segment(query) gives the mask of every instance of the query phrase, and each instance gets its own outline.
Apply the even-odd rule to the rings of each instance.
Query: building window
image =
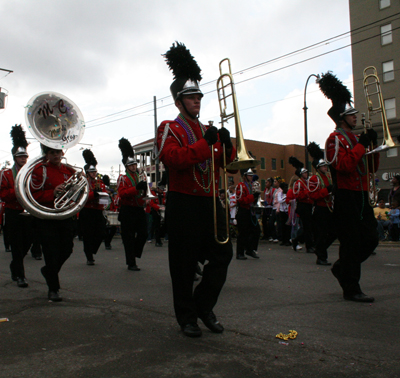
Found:
[[[272,170],[276,171],[277,167],[276,169],[276,159],[274,158],[272,158]]]
[[[281,169],[284,169],[284,161],[285,160],[281,159]]]
[[[265,166],[265,158],[261,157],[261,169],[264,169],[264,171],[266,167]]]
[[[387,119],[391,119],[396,118],[396,103],[395,98],[391,98],[391,99],[384,100],[384,104],[386,113]]]
[[[383,81],[385,82],[394,80],[394,64],[393,59],[392,61],[384,62],[382,65],[383,77]]]
[[[379,5],[381,10],[382,9],[389,7],[391,4],[390,5],[391,1],[389,0],[379,0]]]
[[[398,156],[398,152],[397,147],[396,148],[392,148],[388,149],[386,153],[388,158],[391,157],[396,157]]]
[[[392,43],[392,29],[391,24],[386,24],[388,25],[381,26],[381,44],[384,45]]]
[[[266,186],[266,180],[265,179],[261,179],[261,190],[264,191]]]

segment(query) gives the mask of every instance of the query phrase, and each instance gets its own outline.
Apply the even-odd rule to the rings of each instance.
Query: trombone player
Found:
[[[326,142],[326,159],[330,165],[333,179],[334,208],[333,215],[338,237],[340,243],[339,258],[333,265],[331,271],[338,281],[343,290],[343,296],[345,300],[360,302],[373,302],[374,298],[363,293],[359,283],[361,275],[361,263],[370,256],[378,244],[377,222],[374,216],[373,210],[369,203],[368,176],[368,167],[374,159],[374,169],[378,170],[379,154],[365,156],[370,144],[377,145],[377,133],[371,128],[357,137],[354,133],[357,121],[357,110],[351,106],[351,95],[348,90],[332,73],[328,72],[319,81],[320,88],[326,97],[332,100],[332,106],[327,113],[336,125],[335,131],[331,133]]]
[[[190,337],[200,337],[202,332],[197,323],[198,317],[213,333],[222,333],[224,329],[215,316],[213,310],[226,279],[228,266],[232,257],[232,245],[230,241],[220,244],[214,239],[213,218],[213,201],[211,148],[214,152],[215,183],[218,184],[219,170],[223,164],[223,145],[225,145],[227,163],[234,159],[235,153],[228,130],[224,128],[218,129],[213,126],[205,126],[198,120],[203,96],[198,84],[201,79],[201,70],[185,45],[177,42],[164,56],[174,75],[174,81],[170,88],[175,104],[179,111],[178,117],[172,121],[165,121],[159,126],[156,138],[160,159],[169,170],[168,194],[166,204],[166,223],[168,238],[169,265],[172,283],[174,307],[177,320],[184,334]],[[217,216],[218,236],[227,235],[225,215],[219,200],[217,204]],[[204,267],[202,280],[193,291],[193,280],[198,262],[204,263],[206,259],[208,262]]]

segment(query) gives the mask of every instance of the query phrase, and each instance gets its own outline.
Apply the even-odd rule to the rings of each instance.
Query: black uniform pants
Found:
[[[260,235],[261,230],[257,219],[255,215],[250,212],[252,210],[239,207],[238,212],[236,217],[237,221],[238,232],[237,243],[237,249],[236,251],[237,255],[244,255],[245,251],[248,252],[257,251]]]
[[[174,307],[177,320],[181,326],[189,323],[196,322],[199,314],[212,311],[217,302],[219,295],[226,280],[228,267],[232,257],[232,245],[230,240],[225,244],[218,244],[214,238],[213,205],[213,197],[193,196],[170,191],[167,196],[166,211],[166,224],[168,235],[169,266],[172,283]],[[227,233],[225,215],[219,200],[217,200],[217,234],[220,238],[225,238]],[[206,259],[208,263],[203,267],[203,275],[201,281],[193,291],[193,285],[197,262],[205,263]]]
[[[156,243],[160,244],[162,243],[161,238],[161,217],[159,213],[153,209],[151,210],[152,222],[152,229],[154,230],[154,234],[156,242]]]
[[[131,266],[136,265],[135,257],[140,258],[148,235],[146,217],[144,208],[122,205],[120,211],[118,219],[121,223],[121,235],[124,246],[126,261],[126,265]]]
[[[336,191],[334,199],[334,219],[337,229],[337,235],[340,243],[339,258],[335,263],[332,269],[336,272],[339,277],[339,282],[345,295],[353,295],[361,292],[359,282],[361,275],[361,263],[369,257],[378,245],[379,239],[377,229],[377,222],[374,216],[373,210],[368,201],[368,193],[365,192],[340,189]]]
[[[14,277],[25,278],[25,274],[23,260],[30,248],[33,240],[32,225],[32,217],[28,215],[22,215],[23,211],[7,208],[5,210],[5,221],[7,225],[7,229],[12,255],[12,260],[10,265],[11,275]]]
[[[102,211],[97,209],[83,208],[79,214],[80,223],[83,239],[84,252],[88,261],[93,261],[93,255],[96,254],[105,236],[105,231],[106,221]]]
[[[38,219],[37,217],[36,222],[37,230],[40,236],[40,241],[45,262],[45,266],[41,270],[50,291],[54,291],[57,292],[60,288],[60,286],[58,274],[66,260],[69,258],[73,251],[73,219],[70,218],[62,220],[46,219]]]
[[[111,242],[116,232],[117,228],[117,226],[106,226],[105,235],[105,239],[104,239],[106,248],[107,247],[111,247]]]
[[[297,201],[296,206],[296,212],[300,217],[303,227],[303,234],[307,250],[314,247],[313,227],[312,210],[312,206],[313,205]]]
[[[315,253],[319,259],[324,261],[328,259],[328,254],[327,250],[337,237],[335,229],[335,225],[333,219],[333,214],[328,207],[322,206],[315,206],[314,208],[313,217],[315,234]]]

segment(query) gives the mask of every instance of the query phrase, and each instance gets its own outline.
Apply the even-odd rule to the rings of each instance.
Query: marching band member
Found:
[[[327,261],[328,255],[327,250],[337,237],[335,231],[332,209],[332,200],[331,196],[333,187],[331,177],[328,173],[328,166],[324,159],[324,154],[318,145],[312,142],[307,147],[309,153],[313,159],[312,164],[316,170],[316,174],[309,179],[310,193],[310,198],[314,200],[314,205],[313,218],[315,230],[315,253],[317,256],[316,265],[332,265]]]
[[[261,230],[256,216],[251,206],[256,203],[261,192],[254,192],[252,185],[254,172],[249,168],[243,175],[243,181],[238,184],[236,188],[236,193],[238,208],[236,219],[237,219],[238,234],[237,241],[236,259],[242,260],[246,260],[247,258],[245,254],[251,257],[258,259],[259,257],[257,253],[258,244]]]
[[[118,212],[119,210],[119,198],[115,192],[110,189],[110,179],[108,175],[104,175],[102,179],[102,180],[106,187],[107,192],[109,195],[111,200],[109,206],[107,210],[111,211],[112,212]],[[110,250],[112,249],[111,242],[115,234],[117,229],[117,225],[111,225],[107,223],[106,228],[104,241],[105,243],[105,248],[106,250]]]
[[[12,126],[11,135],[13,143],[12,153],[14,161],[14,166],[10,169],[6,169],[1,172],[0,183],[0,197],[5,203],[5,219],[12,255],[12,260],[10,266],[12,280],[17,282],[18,287],[24,288],[29,286],[25,276],[24,264],[23,261],[31,246],[33,238],[32,229],[32,217],[22,215],[24,210],[16,198],[14,181],[20,169],[26,164],[28,156],[27,149],[28,143],[25,137],[25,133],[20,125]]]
[[[274,240],[273,236],[277,233],[273,231],[274,225],[270,222],[272,214],[273,206],[273,201],[274,193],[276,189],[273,186],[274,179],[271,177],[266,180],[264,194],[264,209],[262,218],[263,230],[263,235],[264,233],[263,239],[267,240],[272,241]]]
[[[199,317],[212,332],[221,333],[224,329],[215,316],[213,309],[226,279],[228,267],[232,257],[232,241],[220,245],[214,240],[213,217],[213,190],[211,186],[211,148],[214,149],[215,184],[218,193],[218,181],[220,168],[223,163],[223,144],[225,145],[227,162],[233,161],[235,154],[230,138],[229,132],[225,127],[219,130],[213,126],[204,126],[199,120],[202,95],[197,82],[201,80],[200,69],[190,53],[183,44],[177,43],[165,55],[168,64],[173,71],[175,79],[170,88],[176,106],[180,113],[174,121],[165,121],[158,127],[157,142],[160,159],[169,171],[168,193],[166,205],[166,219],[168,238],[169,264],[173,290],[174,307],[177,320],[184,334],[190,337],[199,337],[203,333],[196,322]],[[225,214],[217,198],[217,213],[218,235],[226,235]],[[208,262],[204,267],[202,279],[193,292],[193,279],[198,261],[204,263],[206,259]]]
[[[63,265],[73,252],[73,246],[74,230],[73,217],[65,219],[35,219],[37,232],[39,233],[39,237],[45,262],[45,266],[41,268],[41,272],[45,279],[48,286],[48,299],[56,303],[63,300],[59,294],[60,284],[58,275]],[[33,170],[32,175],[31,191],[34,198],[38,203],[49,208],[54,208],[54,201],[59,193],[64,190],[66,181],[75,173],[73,169],[62,163],[63,151],[42,145],[42,150],[45,156],[46,160],[37,164]]]
[[[121,235],[124,246],[127,267],[131,271],[141,271],[136,262],[136,258],[141,258],[147,235],[147,225],[144,207],[145,203],[144,197],[147,189],[147,182],[141,181],[137,169],[137,161],[134,157],[134,152],[130,143],[127,139],[121,138],[119,142],[119,147],[122,154],[122,161],[125,167],[125,174],[121,174],[118,179],[117,188],[118,194],[120,198],[120,211],[118,219],[121,223]]]
[[[157,247],[162,247],[163,245],[161,238],[161,217],[160,213],[161,207],[159,207],[163,205],[163,190],[158,187],[151,191],[151,192],[156,198],[150,200],[150,210],[152,217],[152,229],[153,229],[156,242],[155,245]]]
[[[87,265],[95,265],[94,255],[96,254],[104,238],[106,221],[103,215],[104,205],[99,200],[99,192],[107,193],[105,185],[97,176],[97,161],[92,151],[88,149],[85,149],[82,154],[86,163],[84,168],[89,185],[89,194],[88,199],[83,209],[79,213],[79,218],[83,241],[84,251],[87,261]]]
[[[333,214],[338,238],[340,243],[339,258],[334,264],[331,270],[333,274],[338,280],[343,290],[344,299],[359,302],[372,302],[375,298],[365,295],[362,291],[359,284],[361,273],[361,263],[370,256],[378,244],[377,222],[374,216],[373,210],[369,203],[368,182],[369,178],[366,174],[366,165],[374,159],[376,171],[379,164],[379,154],[367,157],[365,156],[366,150],[371,144],[377,145],[377,133],[371,129],[357,137],[352,130],[356,127],[358,111],[351,106],[351,95],[348,89],[332,74],[328,72],[319,80],[319,87],[326,97],[332,100],[332,106],[327,113],[335,123],[336,127],[335,131],[331,133],[326,142],[326,157],[331,169],[333,180],[334,207]]]
[[[300,217],[302,223],[306,249],[307,253],[315,253],[313,237],[313,222],[312,217],[313,201],[310,197],[310,192],[308,184],[308,170],[304,168],[304,164],[293,156],[289,158],[289,163],[296,168],[295,174],[300,178],[295,182],[293,190],[296,198],[296,212]],[[297,246],[298,240],[292,240],[294,250]]]

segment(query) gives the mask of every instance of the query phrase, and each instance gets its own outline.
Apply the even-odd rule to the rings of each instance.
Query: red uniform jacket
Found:
[[[5,207],[16,210],[23,210],[23,208],[17,200],[15,193],[14,177],[13,173],[13,169],[6,169],[0,172],[0,176],[1,180],[0,181],[0,197],[3,202],[5,202]]]
[[[327,188],[332,183],[328,177],[328,176],[324,174],[318,175],[320,176],[314,175],[309,179],[310,193],[310,198],[312,198],[316,206],[321,206],[326,207],[327,205],[332,206],[332,200]],[[321,182],[319,176],[322,178],[323,182]]]
[[[85,208],[87,208],[99,210],[104,210],[104,205],[99,204],[98,197],[95,196],[95,191],[94,191],[97,187],[97,191],[104,192],[108,193],[104,184],[101,180],[98,179],[94,180],[89,180],[88,178],[89,184],[89,189],[90,187],[88,199],[85,205]]]
[[[331,163],[331,167],[335,168],[332,174],[334,176],[336,171],[336,179],[334,179],[336,185],[338,189],[345,189],[357,191],[367,190],[367,182],[366,169],[363,158],[365,153],[365,149],[363,145],[359,144],[356,137],[353,133],[344,131],[341,133],[338,131],[333,131],[327,140],[326,145],[327,160]],[[374,159],[375,167],[375,172],[378,168],[379,164],[379,154],[368,155],[369,163],[372,163],[372,159]],[[346,134],[351,143],[348,142],[348,141],[342,134]],[[336,149],[338,150],[336,155]]]
[[[160,159],[169,169],[169,186],[167,190],[197,196],[212,196],[213,192],[211,185],[211,165],[206,173],[199,170],[198,164],[204,164],[206,160],[211,159],[211,147],[214,149],[215,165],[215,185],[216,195],[218,195],[218,181],[220,173],[219,171],[223,164],[223,149],[221,144],[218,140],[214,145],[210,147],[207,142],[203,137],[200,126],[190,121],[187,121],[195,134],[197,141],[190,145],[188,135],[183,127],[177,121],[165,121],[158,127],[157,140],[157,145],[159,150],[161,150]],[[164,130],[167,124],[169,125],[168,135],[163,146],[161,147]],[[233,147],[231,156],[226,159],[227,164],[233,160],[237,152]]]
[[[240,182],[237,186],[236,188],[236,192],[237,202],[239,206],[246,209],[250,209],[251,205],[252,204],[253,204],[255,199],[253,194],[251,194],[248,187],[249,184],[251,188],[251,184],[250,182],[247,186],[244,182]]]
[[[143,191],[137,190],[136,186],[140,181],[138,175],[132,174],[135,184],[133,185],[131,181],[127,175],[120,175],[118,179],[117,188],[118,194],[120,198],[120,205],[132,206],[135,207],[145,207],[145,200],[142,198],[146,195]]]
[[[308,186],[307,181],[301,178],[295,182],[293,190],[297,202],[300,202],[308,204],[313,204],[313,200],[310,197],[310,192]]]
[[[152,208],[154,211],[158,211],[160,210],[159,201],[157,195],[154,191],[151,191],[152,195],[156,196],[157,197],[147,202],[149,203],[147,205],[149,209],[148,213],[149,212],[150,213]],[[146,211],[147,213],[147,209],[146,207]]]
[[[120,199],[118,195],[114,197],[113,197],[111,202],[109,210],[113,212],[118,212],[119,210],[120,203]]]
[[[63,164],[59,166],[46,162],[45,163],[41,162],[33,168],[31,191],[34,199],[42,205],[50,208],[54,208],[54,190],[58,185],[62,184],[66,181],[73,175],[75,171]]]

